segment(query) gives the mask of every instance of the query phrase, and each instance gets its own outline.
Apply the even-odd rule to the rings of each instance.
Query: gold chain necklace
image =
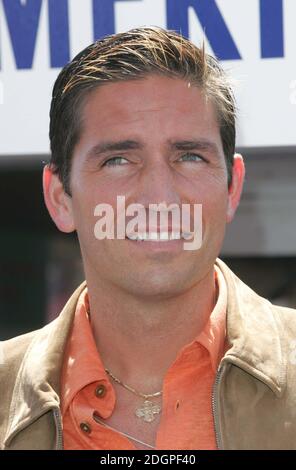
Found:
[[[105,369],[106,373],[117,383],[122,386],[129,391],[142,398],[145,400],[143,404],[135,410],[135,415],[139,418],[146,422],[151,422],[155,420],[155,415],[160,414],[161,410],[161,406],[150,401],[148,398],[158,397],[162,395],[162,391],[157,392],[150,394],[146,394],[139,392],[133,388],[124,383],[114,376],[109,369]]]

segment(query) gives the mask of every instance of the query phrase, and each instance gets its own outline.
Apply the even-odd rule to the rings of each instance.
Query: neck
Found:
[[[181,295],[159,300],[152,297],[149,301],[129,295],[121,290],[102,283],[87,281],[91,316],[91,324],[98,350],[105,367],[109,369],[121,380],[146,393],[150,393],[161,389],[164,376],[167,370],[176,358],[178,353],[182,347],[191,342],[202,332],[216,303],[216,291],[214,277],[214,268],[204,278]]]

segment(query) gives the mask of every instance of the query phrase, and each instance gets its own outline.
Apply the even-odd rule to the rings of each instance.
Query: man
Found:
[[[57,319],[42,329],[4,343],[1,373],[0,440],[4,449],[295,449],[295,369],[291,346],[295,337],[294,310],[274,306],[251,290],[218,258],[227,224],[232,220],[240,199],[244,178],[243,158],[235,152],[235,105],[230,84],[217,60],[175,33],[156,28],[140,28],[105,38],[88,47],[63,69],[54,86],[50,117],[51,162],[44,168],[44,195],[49,214],[62,232],[78,232],[86,280],[74,293]],[[124,237],[96,237],[97,204],[106,204],[114,210],[116,225],[118,196],[124,196],[126,205],[139,204],[148,212],[151,204],[163,203],[177,207],[202,205],[202,240],[198,249],[185,249],[185,231],[176,236],[174,223],[170,221],[165,233],[160,223],[152,228],[142,224],[136,236],[126,231]]]

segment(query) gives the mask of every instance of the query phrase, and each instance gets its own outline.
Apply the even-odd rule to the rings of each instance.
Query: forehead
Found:
[[[155,135],[161,130],[163,137],[172,133],[178,133],[184,137],[186,133],[198,132],[200,137],[212,137],[220,134],[216,110],[212,103],[200,88],[183,79],[152,75],[142,79],[125,81],[101,85],[94,89],[87,97],[82,112],[82,124],[83,134],[91,136],[94,132],[98,136],[116,132],[122,134],[133,131],[137,133]]]

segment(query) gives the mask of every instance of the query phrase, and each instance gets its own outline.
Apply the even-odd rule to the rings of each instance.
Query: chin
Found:
[[[145,276],[139,275],[129,286],[128,290],[132,295],[148,297],[163,297],[163,298],[180,294],[185,291],[189,288],[191,284],[188,279],[184,276],[172,276],[167,273],[150,274],[145,273]]]

